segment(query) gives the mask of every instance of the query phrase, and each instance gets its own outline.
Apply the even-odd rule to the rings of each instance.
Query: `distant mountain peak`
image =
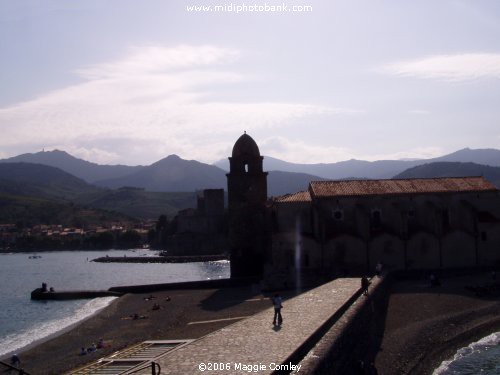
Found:
[[[73,155],[71,155],[67,152],[63,150],[55,149],[54,150],[44,151],[41,152],[49,153],[58,154],[62,154],[71,156]]]
[[[182,159],[176,154],[170,154],[172,155],[168,155],[165,159],[177,160]]]

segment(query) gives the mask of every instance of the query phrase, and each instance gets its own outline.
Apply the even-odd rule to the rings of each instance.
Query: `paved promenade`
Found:
[[[281,327],[274,327],[272,323],[273,313],[271,302],[269,309],[221,329],[170,352],[156,361],[161,365],[161,374],[246,374],[250,373],[271,374],[277,369],[301,371],[291,366],[289,359],[301,344],[314,334],[360,287],[360,278],[345,278],[333,281],[288,300],[284,300],[282,309],[283,323]],[[146,370],[140,374],[152,374]]]

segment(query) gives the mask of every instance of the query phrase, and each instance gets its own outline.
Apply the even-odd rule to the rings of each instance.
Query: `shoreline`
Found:
[[[453,343],[447,346],[437,349],[428,356],[428,365],[424,364],[412,370],[426,374],[432,374],[441,366],[443,362],[452,360],[457,351],[470,345],[492,334],[500,332],[500,317],[497,321],[486,323],[481,326],[459,335]]]
[[[229,288],[209,289],[174,290],[153,292],[154,300],[148,300],[151,293],[137,294],[127,294],[119,298],[87,319],[79,322],[66,330],[41,342],[34,343],[22,351],[18,352],[23,369],[29,373],[39,375],[60,374],[83,366],[125,348],[147,340],[157,340],[196,339],[235,322],[234,318],[252,315],[270,306],[267,296],[254,292],[250,286]],[[100,338],[104,339],[105,347],[83,356],[79,355],[81,348],[98,342]],[[137,313],[148,318],[135,320],[130,317]],[[154,303],[158,303],[162,308],[156,311],[152,309]],[[194,321],[209,322],[205,324],[188,324]]]
[[[390,292],[385,321],[384,333],[380,347],[375,357],[375,365],[384,375],[409,374],[432,374],[446,360],[451,360],[458,350],[493,333],[500,331],[500,299],[496,297],[482,298],[476,296],[464,287],[492,282],[488,274],[481,273],[474,275],[447,277],[442,280],[442,287],[430,288],[427,280],[394,281]]]
[[[128,294],[114,300],[104,308],[50,336],[32,343],[19,352],[24,369],[30,373],[43,374],[57,374],[77,368],[122,349],[146,340],[175,339],[196,339],[235,322],[232,318],[252,315],[271,306],[268,297],[254,291],[248,286],[206,289],[179,289],[153,292],[155,300],[148,300],[151,293]],[[486,274],[444,277],[442,287],[430,288],[426,279],[393,281],[390,291],[380,347],[374,361],[379,372],[385,375],[400,374],[432,374],[444,360],[452,359],[457,350],[500,330],[500,301],[499,297],[479,298],[464,287],[489,281]],[[87,347],[103,337],[107,347],[85,356],[78,356],[81,347]],[[144,320],[133,320],[129,317],[135,313],[146,316]],[[160,311],[152,311],[154,302],[161,305]],[[193,321],[212,322],[208,324],[188,324]]]
[[[70,331],[79,325],[101,313],[104,310],[110,306],[118,301],[119,297],[110,297],[114,299],[104,306],[97,309],[90,314],[79,320],[69,324],[69,325],[36,340],[26,345],[10,351],[0,356],[4,361],[14,354],[21,353],[28,351],[48,341],[58,337]],[[100,297],[103,298],[111,298],[109,297]],[[93,299],[88,301],[95,300]]]

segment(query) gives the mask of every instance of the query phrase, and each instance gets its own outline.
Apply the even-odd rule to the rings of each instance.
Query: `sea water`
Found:
[[[31,301],[30,296],[31,291],[40,287],[43,281],[56,290],[105,290],[113,286],[147,284],[203,280],[229,277],[229,262],[167,263],[98,263],[90,260],[104,256],[152,256],[154,252],[147,250],[138,250],[134,252],[128,251],[67,251],[38,253],[35,259],[33,253],[0,254],[0,358],[63,330],[88,317],[110,304],[116,297],[107,297],[88,300],[53,301]]]
[[[500,374],[500,332],[496,332],[478,341],[458,350],[453,359],[444,362],[434,371],[433,375],[474,375],[478,374],[485,375],[496,375]]]

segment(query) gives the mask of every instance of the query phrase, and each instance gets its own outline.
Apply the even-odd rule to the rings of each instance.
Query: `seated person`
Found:
[[[11,358],[11,365],[15,367],[19,367],[20,363],[20,359],[19,358],[17,355],[18,354],[13,354]]]
[[[105,347],[104,340],[101,338],[100,337],[98,344],[97,343],[97,348],[100,349]]]

